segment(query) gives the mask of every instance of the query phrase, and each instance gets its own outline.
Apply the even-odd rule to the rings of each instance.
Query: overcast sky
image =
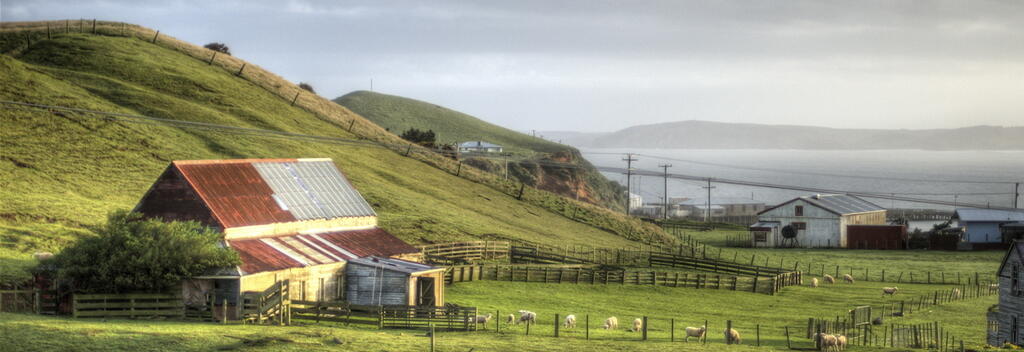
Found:
[[[376,91],[419,99],[456,109],[513,129],[609,131],[640,124],[685,120],[880,128],[944,128],[977,125],[1024,125],[1024,1],[689,1],[440,1],[91,1],[0,0],[0,17],[4,21],[92,18],[136,23],[200,45],[212,41],[227,42],[234,54],[292,80],[310,82],[321,95],[331,99],[354,90],[369,89],[371,78]]]

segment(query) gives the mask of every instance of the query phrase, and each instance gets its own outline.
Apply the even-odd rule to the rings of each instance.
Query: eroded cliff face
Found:
[[[568,150],[552,153],[535,159],[508,161],[508,178],[536,188],[556,193],[566,197],[614,209],[621,209],[624,199],[624,187],[614,182],[608,180],[601,174],[575,150]],[[470,157],[463,160],[467,164],[493,173],[502,176],[506,173],[504,161],[495,159],[474,158]]]

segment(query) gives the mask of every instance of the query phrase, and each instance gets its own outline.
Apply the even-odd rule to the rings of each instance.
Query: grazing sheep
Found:
[[[961,298],[961,292],[959,288],[953,288],[952,293],[952,297],[953,299],[957,299]]]
[[[525,310],[524,310],[517,311],[520,313],[520,317],[518,321],[520,323],[524,323],[535,324],[536,322],[536,313],[529,311]]]
[[[640,318],[635,318],[633,322],[632,332],[640,332],[643,327],[643,320]]]
[[[810,285],[810,287],[814,288],[818,287],[819,283],[818,279],[816,278],[812,278]]]
[[[613,316],[606,319],[602,327],[606,330],[616,330],[618,327],[618,322],[617,318]]]
[[[739,344],[742,342],[741,337],[738,331],[734,329],[725,329],[724,334],[726,341],[732,341],[732,343]]]
[[[685,329],[686,333],[686,337],[685,341],[688,342],[689,337],[696,337],[699,341],[703,337],[706,331],[706,326],[703,326],[699,328],[693,327],[686,327]]]
[[[488,314],[484,316],[478,315],[474,317],[467,317],[467,320],[472,321],[470,322],[474,321],[478,324],[487,324],[492,317],[492,314],[488,313]]]
[[[833,335],[822,333],[815,334],[815,338],[821,351],[838,350],[838,338]]]
[[[37,252],[33,254],[34,260],[35,258],[38,262],[39,261],[50,259],[54,257],[54,254],[50,252]]]
[[[843,277],[844,281],[845,281],[852,284],[853,283],[855,282],[854,278],[852,276],[848,274],[844,274]]]
[[[847,337],[843,335],[838,335],[837,337],[836,335],[837,341],[837,347],[840,351],[845,350],[847,343]]]
[[[576,319],[575,315],[570,314],[565,317],[564,323],[564,327],[567,328],[575,328],[576,324]]]
[[[826,283],[831,284],[835,284],[835,278],[830,275],[826,274],[823,277],[823,279]]]
[[[898,287],[883,287],[882,290],[882,294],[883,296],[887,295],[891,295],[889,296],[896,294],[898,290]]]
[[[835,336],[822,333],[819,333],[813,337],[818,341],[818,349],[822,351],[834,351],[839,350],[839,338],[835,337]]]
[[[507,316],[506,323],[508,325],[513,325],[516,321],[515,315],[514,314],[510,314]]]

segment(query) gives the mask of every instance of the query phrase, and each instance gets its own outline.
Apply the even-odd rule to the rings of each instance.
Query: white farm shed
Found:
[[[753,247],[802,247],[806,248],[821,247],[847,247],[847,225],[884,225],[886,220],[886,209],[855,196],[843,194],[835,195],[819,195],[799,197],[767,209],[758,214],[758,222],[749,227]],[[787,233],[796,237],[785,237]]]

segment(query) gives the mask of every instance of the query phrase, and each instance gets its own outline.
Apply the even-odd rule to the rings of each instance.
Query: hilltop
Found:
[[[614,209],[623,209],[625,188],[605,178],[573,147],[535,137],[493,124],[473,116],[424,101],[367,91],[356,91],[337,98],[333,101],[398,135],[412,128],[435,131],[439,143],[455,143],[480,140],[501,145],[506,153],[510,153],[508,171],[509,177],[538,188]],[[503,175],[505,170],[504,161],[501,157],[476,154],[465,158],[468,163],[484,170]],[[565,169],[556,164],[568,163],[576,165],[576,169]]]
[[[806,126],[711,122],[707,121],[682,121],[629,127],[615,132],[600,134],[579,134],[552,132],[545,134],[558,136],[570,144],[582,147],[609,148],[622,148],[627,147],[644,148],[713,149],[783,149],[836,150],[882,149],[967,150],[1024,150],[1024,139],[1019,138],[1024,132],[1024,127],[979,126],[949,129],[846,129]]]
[[[305,93],[292,83],[238,58],[222,55],[210,60],[213,52],[162,34],[153,42],[155,31],[130,24],[123,33],[121,23],[99,22],[98,33],[60,33],[47,40],[45,23],[3,23],[0,39],[0,100],[43,104],[150,117],[339,138],[348,142],[326,143],[309,140],[199,128],[60,109],[42,109],[0,104],[0,141],[0,259],[40,250],[58,250],[103,221],[110,210],[132,208],[170,161],[196,159],[331,157],[379,214],[382,227],[412,244],[481,239],[524,241],[543,244],[582,244],[614,246],[667,241],[667,235],[656,227],[601,208],[528,188],[517,200],[519,185],[467,166],[457,173],[453,161],[412,147],[366,119],[321,97]],[[63,27],[64,21],[50,23]]]

